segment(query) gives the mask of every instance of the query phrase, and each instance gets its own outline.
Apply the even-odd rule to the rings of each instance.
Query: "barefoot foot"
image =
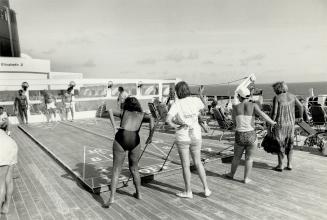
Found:
[[[9,203],[4,203],[1,209],[1,214],[8,214],[9,212]]]
[[[133,196],[134,197],[137,199],[141,200],[142,198],[140,194],[138,193],[134,193]]]
[[[243,181],[244,184],[247,184],[251,182],[252,180],[248,178],[245,178]]]

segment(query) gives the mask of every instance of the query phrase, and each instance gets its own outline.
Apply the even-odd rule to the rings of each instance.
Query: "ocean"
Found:
[[[303,97],[308,97],[310,93],[309,91],[312,87],[313,89],[314,95],[323,94],[327,94],[327,81],[323,81],[325,82],[314,82],[292,83],[287,83],[289,90],[289,92]],[[227,96],[231,95],[233,96],[234,91],[236,88],[238,84],[231,84],[230,86],[226,85],[206,85],[204,91],[204,95],[211,96]],[[255,84],[256,89],[261,89],[263,92],[263,99],[264,99],[268,100],[273,98],[275,94],[272,87],[272,84]],[[198,91],[199,86],[190,86],[191,88],[191,92],[196,94]]]

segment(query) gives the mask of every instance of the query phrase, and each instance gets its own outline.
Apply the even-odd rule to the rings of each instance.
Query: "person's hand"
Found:
[[[199,90],[199,94],[201,94],[202,95],[204,90],[204,86],[202,85],[200,85]]]
[[[277,124],[277,122],[274,122],[270,127],[270,131],[272,132],[275,128]]]
[[[175,129],[178,130],[185,128],[189,127],[188,126],[187,124],[181,124],[183,125],[176,126]]]

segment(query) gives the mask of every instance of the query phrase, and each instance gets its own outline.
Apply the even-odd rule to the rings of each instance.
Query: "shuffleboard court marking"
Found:
[[[68,131],[80,135],[80,132],[73,132],[77,128],[72,128],[65,130],[65,124],[52,132],[50,130],[44,129],[44,126],[37,124],[31,124],[27,126],[19,126],[20,129],[26,134],[46,152],[56,161],[77,178],[76,179],[81,182],[88,188],[93,192],[100,192],[105,190],[109,190],[110,180],[108,174],[110,177],[110,172],[107,168],[111,166],[107,163],[111,160],[111,157],[105,154],[111,152],[111,150],[95,147],[91,145],[86,145],[78,144],[83,152],[81,155],[83,164],[92,165],[88,161],[92,155],[98,155],[99,158],[95,160],[94,164],[98,164],[95,168],[95,172],[87,172],[88,167],[83,167],[83,170],[78,171],[78,167],[74,164],[79,161],[75,159],[69,160],[69,156],[62,159],[60,155],[60,148],[54,148],[54,151],[50,150],[57,145],[53,142],[47,143],[46,138],[44,142],[42,137],[50,137],[47,135],[55,134],[54,137],[58,136],[64,131]],[[161,167],[162,166],[161,159],[148,156],[144,158],[144,165],[139,166],[139,170],[141,175],[141,178],[158,174]],[[168,163],[160,173],[167,173],[166,176],[171,171],[182,169],[179,163],[178,165],[172,165],[175,163]],[[127,180],[127,171],[129,174],[129,170],[127,167],[123,167],[122,174],[119,178],[120,183]],[[65,143],[65,139],[57,144],[61,145]],[[40,135],[43,129],[45,135]],[[90,174],[97,174],[95,175],[87,176]],[[58,155],[54,152],[57,150]],[[68,159],[67,163],[64,161]],[[154,163],[150,165],[149,163]]]
[[[202,149],[201,152],[208,156],[208,152],[209,153],[207,149],[210,148],[210,154],[208,158],[204,158],[202,159],[206,162],[204,163],[212,162],[218,160],[219,160],[224,157],[230,157],[232,153],[231,149],[228,154],[220,152],[228,152],[226,149],[230,149],[231,148],[234,144],[230,142],[226,143],[222,143],[217,140],[212,140],[216,143],[209,141],[213,139],[207,139],[203,138],[202,142],[203,142],[202,146],[209,146],[207,147]],[[165,143],[161,138],[155,137],[154,139],[151,144],[155,144],[153,142],[158,143]],[[102,122],[97,125],[103,128],[104,124],[103,123],[107,122],[106,119],[99,118],[99,122]],[[154,152],[150,150],[147,150],[147,153],[157,156],[163,159],[162,156]],[[80,126],[74,125],[75,126],[86,130],[89,131],[89,129],[83,128],[83,125],[84,121],[81,122],[79,121],[76,122],[80,124]],[[167,136],[172,137],[172,134],[161,132],[158,129],[158,134]],[[161,148],[165,150],[169,150],[171,146],[161,146]],[[171,159],[168,161],[172,161],[180,165],[180,161],[174,161]],[[155,147],[161,154],[159,147],[155,145]],[[147,126],[143,126],[141,127],[147,130],[148,130]],[[164,156],[166,157],[168,153],[166,154],[164,151]],[[178,159],[179,157],[178,153],[177,152],[176,155]],[[172,154],[171,153],[169,159],[170,157],[171,158]]]
[[[59,122],[67,126],[70,126],[81,130],[85,132],[86,132],[99,136],[103,138],[108,139],[112,141],[114,141],[114,138],[112,138],[108,136],[100,134],[96,132],[90,131],[92,130],[86,129],[85,128],[69,123],[65,122],[61,121],[63,122]],[[158,157],[162,159],[166,159],[164,158],[168,155],[162,151],[163,153],[163,155],[156,153],[150,150],[147,150],[149,151],[145,151],[149,154],[151,154]],[[169,160],[172,161],[177,164],[179,164],[181,163],[177,161]],[[156,145],[155,147],[159,150],[160,150]],[[144,150],[144,148],[141,148],[141,150]]]

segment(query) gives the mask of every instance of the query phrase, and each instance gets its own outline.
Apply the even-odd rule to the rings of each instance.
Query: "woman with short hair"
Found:
[[[166,121],[172,127],[176,129],[175,136],[175,141],[181,161],[185,186],[185,191],[178,193],[177,192],[177,196],[184,198],[193,198],[193,196],[190,183],[191,179],[190,164],[189,154],[191,153],[192,158],[204,188],[204,196],[208,197],[211,193],[208,186],[206,179],[206,173],[200,158],[202,141],[201,128],[198,121],[198,117],[201,110],[205,107],[203,102],[204,101],[197,97],[191,97],[191,93],[189,87],[186,82],[182,81],[177,83],[175,87],[176,94],[178,99],[173,103],[168,113]]]
[[[272,119],[278,123],[273,130],[274,137],[275,137],[279,144],[279,150],[276,152],[278,156],[278,165],[273,169],[276,171],[282,172],[283,168],[283,163],[284,153],[287,157],[287,163],[286,170],[292,170],[292,159],[294,138],[295,116],[295,104],[299,109],[299,120],[302,121],[303,119],[303,108],[301,103],[296,96],[288,92],[288,88],[285,82],[281,81],[273,84],[272,86],[276,95],[273,100]]]

